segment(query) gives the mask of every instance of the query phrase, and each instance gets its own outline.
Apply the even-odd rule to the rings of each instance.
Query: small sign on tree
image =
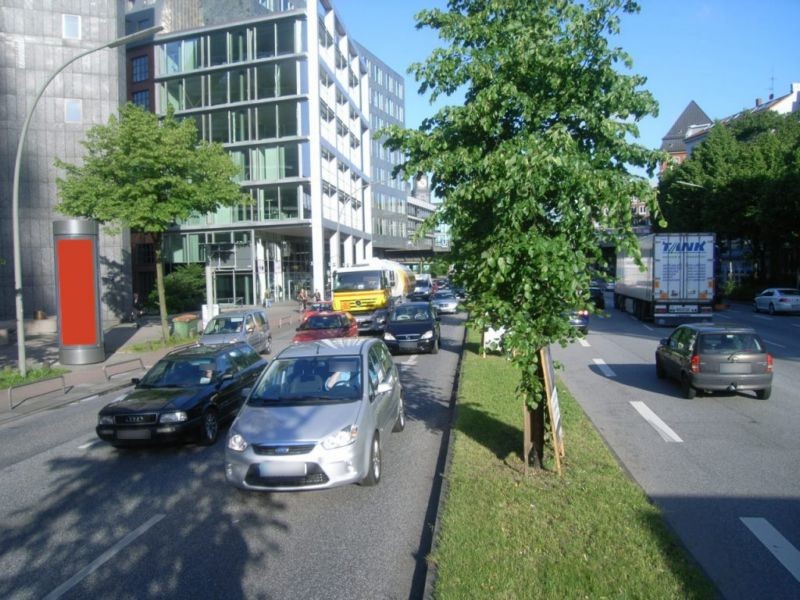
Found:
[[[543,464],[545,432],[546,431],[545,420],[549,421],[556,471],[561,474],[561,459],[565,455],[563,430],[557,390],[555,379],[555,369],[548,345],[539,350],[539,372],[546,396],[545,403],[541,403],[535,408],[531,408],[527,403],[523,405],[524,417],[524,428],[523,457],[526,467],[531,464],[537,468],[542,468]]]

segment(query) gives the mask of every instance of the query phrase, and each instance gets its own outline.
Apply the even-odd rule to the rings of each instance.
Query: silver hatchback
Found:
[[[213,317],[207,324],[200,339],[200,343],[208,345],[230,343],[242,341],[249,344],[260,353],[271,353],[272,339],[268,318],[263,308],[244,308],[223,312]]]
[[[229,430],[225,454],[225,471],[227,480],[236,487],[248,490],[289,490],[326,488],[357,482],[363,485],[376,485],[381,477],[383,443],[390,431],[402,431],[405,426],[404,402],[398,372],[386,346],[379,338],[340,338],[295,344],[282,351],[262,374]]]
[[[679,326],[668,338],[662,339],[656,351],[655,360],[657,378],[672,378],[678,380],[685,398],[694,398],[698,391],[726,391],[730,392],[753,391],[758,399],[768,399],[771,394],[774,360],[767,351],[763,340],[751,327],[698,323]]]

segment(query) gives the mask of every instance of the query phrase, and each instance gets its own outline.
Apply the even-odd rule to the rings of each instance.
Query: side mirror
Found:
[[[243,399],[247,399],[250,394],[252,390],[252,388],[248,387],[247,388],[243,388],[240,393]]]
[[[668,338],[662,338],[661,340],[660,338],[659,345],[662,346],[668,346],[669,342]]]
[[[376,395],[383,394],[390,392],[394,388],[391,384],[386,382],[382,382],[377,386],[376,391]]]
[[[233,379],[233,374],[229,373],[224,373],[220,378],[220,382],[222,382],[229,381]]]
[[[255,328],[252,326],[250,326],[246,328],[247,333],[251,333],[254,332]]]
[[[131,379],[131,383],[134,385],[138,385],[140,383],[141,379],[137,377],[135,377]]]

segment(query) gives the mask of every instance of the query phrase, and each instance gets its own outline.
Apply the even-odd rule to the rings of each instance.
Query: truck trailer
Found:
[[[673,326],[682,323],[698,321],[711,321],[713,317],[713,302],[715,294],[714,257],[715,237],[713,233],[659,233],[639,236],[638,241],[644,270],[640,269],[633,258],[622,251],[618,252],[614,298],[614,307],[632,314],[641,320],[652,321],[658,325]]]

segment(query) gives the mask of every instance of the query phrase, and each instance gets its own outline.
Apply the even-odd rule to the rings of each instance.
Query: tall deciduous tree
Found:
[[[160,121],[154,114],[128,103],[120,109],[119,117],[112,116],[107,124],[90,129],[83,144],[87,151],[81,166],[57,160],[57,165],[66,171],[65,177],[56,180],[60,201],[56,208],[65,215],[92,218],[103,224],[111,233],[124,227],[151,235],[155,245],[157,286],[163,337],[168,338],[162,247],[164,233],[177,223],[193,214],[213,212],[223,205],[230,205],[245,199],[239,187],[232,179],[238,169],[220,145],[198,142],[194,121],[190,119],[178,121],[170,114]]]
[[[713,231],[720,239],[733,238],[750,240],[760,262],[771,256],[773,264],[762,265],[761,269],[783,284],[794,284],[793,278],[800,282],[800,254],[796,251],[800,230],[800,113],[783,115],[767,111],[756,113],[747,113],[725,122],[717,122],[703,142],[696,147],[688,159],[665,173],[659,186],[662,206],[670,231]]]
[[[662,155],[633,142],[641,117],[657,112],[654,98],[641,88],[644,78],[630,74],[631,60],[621,49],[610,46],[608,38],[618,33],[620,15],[639,11],[635,2],[623,0],[449,0],[447,10],[424,10],[416,16],[418,28],[431,27],[450,45],[435,50],[425,62],[411,67],[423,93],[430,93],[431,101],[465,90],[464,105],[444,107],[415,130],[389,128],[388,145],[406,153],[407,161],[401,168],[408,174],[430,173],[434,193],[444,201],[437,218],[450,225],[453,263],[458,278],[467,285],[471,300],[471,320],[479,327],[506,327],[504,348],[522,373],[519,391],[530,407],[538,407],[544,398],[537,350],[555,341],[565,342],[576,335],[564,316],[569,310],[589,307],[588,292],[593,267],[602,264],[601,246],[612,242],[634,251],[631,202],[634,197],[647,201],[654,215],[657,209],[654,194],[645,178],[632,175],[628,167],[644,167],[651,175]]]

